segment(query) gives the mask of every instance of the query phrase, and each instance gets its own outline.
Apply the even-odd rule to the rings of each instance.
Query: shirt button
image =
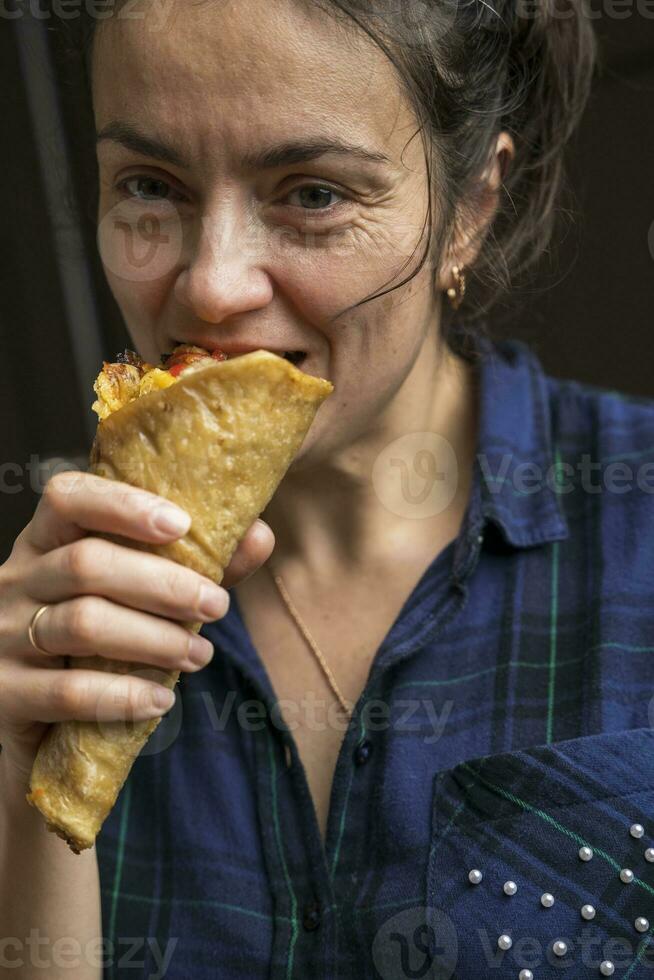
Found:
[[[321,920],[321,916],[319,906],[313,902],[305,907],[302,920],[303,926],[306,931],[311,932],[315,930],[319,927]]]
[[[361,766],[367,763],[372,753],[372,743],[368,740],[363,740],[356,748],[354,752],[354,761],[357,766]]]

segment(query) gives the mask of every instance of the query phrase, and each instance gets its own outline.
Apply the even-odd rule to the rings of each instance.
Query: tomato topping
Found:
[[[171,354],[165,356],[163,360],[164,369],[168,370],[173,377],[177,377],[191,364],[210,359],[221,361],[226,360],[226,356],[221,350],[217,349],[210,353],[209,351],[192,345],[178,345]]]

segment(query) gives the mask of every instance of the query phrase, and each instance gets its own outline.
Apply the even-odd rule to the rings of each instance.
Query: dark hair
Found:
[[[303,0],[365,33],[392,62],[414,109],[424,146],[432,195],[424,226],[430,231],[419,263],[406,278],[358,302],[355,307],[401,286],[415,276],[426,260],[437,261],[457,222],[480,206],[481,177],[500,131],[508,131],[515,143],[515,158],[505,174],[497,210],[472,269],[466,269],[468,284],[467,300],[454,319],[463,323],[480,318],[517,277],[533,266],[550,244],[564,181],[564,148],[581,115],[589,93],[596,53],[595,36],[583,0]],[[85,52],[88,79],[92,32],[86,39]],[[438,200],[439,223],[433,222],[434,200]],[[448,328],[453,318],[450,314],[443,325]]]

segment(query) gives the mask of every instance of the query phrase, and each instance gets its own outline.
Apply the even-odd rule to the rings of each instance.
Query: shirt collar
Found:
[[[471,497],[454,555],[454,575],[463,578],[475,562],[473,544],[479,544],[488,521],[497,526],[508,544],[517,548],[524,548],[566,538],[569,533],[556,488],[558,453],[552,439],[548,382],[539,360],[521,340],[492,341],[482,333],[468,338],[476,357],[479,397],[479,428]]]

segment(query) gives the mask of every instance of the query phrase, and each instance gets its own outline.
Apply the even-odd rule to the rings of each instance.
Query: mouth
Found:
[[[197,346],[205,349],[212,353],[216,350],[220,350],[224,355],[227,360],[256,350],[263,349],[282,357],[298,367],[307,358],[307,352],[300,350],[283,350],[270,348],[263,345],[251,345],[231,346],[228,344],[218,346],[214,344],[199,342]],[[174,347],[187,345],[189,341],[173,341]]]
[[[282,356],[296,366],[302,363],[306,357],[306,352],[300,351],[284,351]]]

